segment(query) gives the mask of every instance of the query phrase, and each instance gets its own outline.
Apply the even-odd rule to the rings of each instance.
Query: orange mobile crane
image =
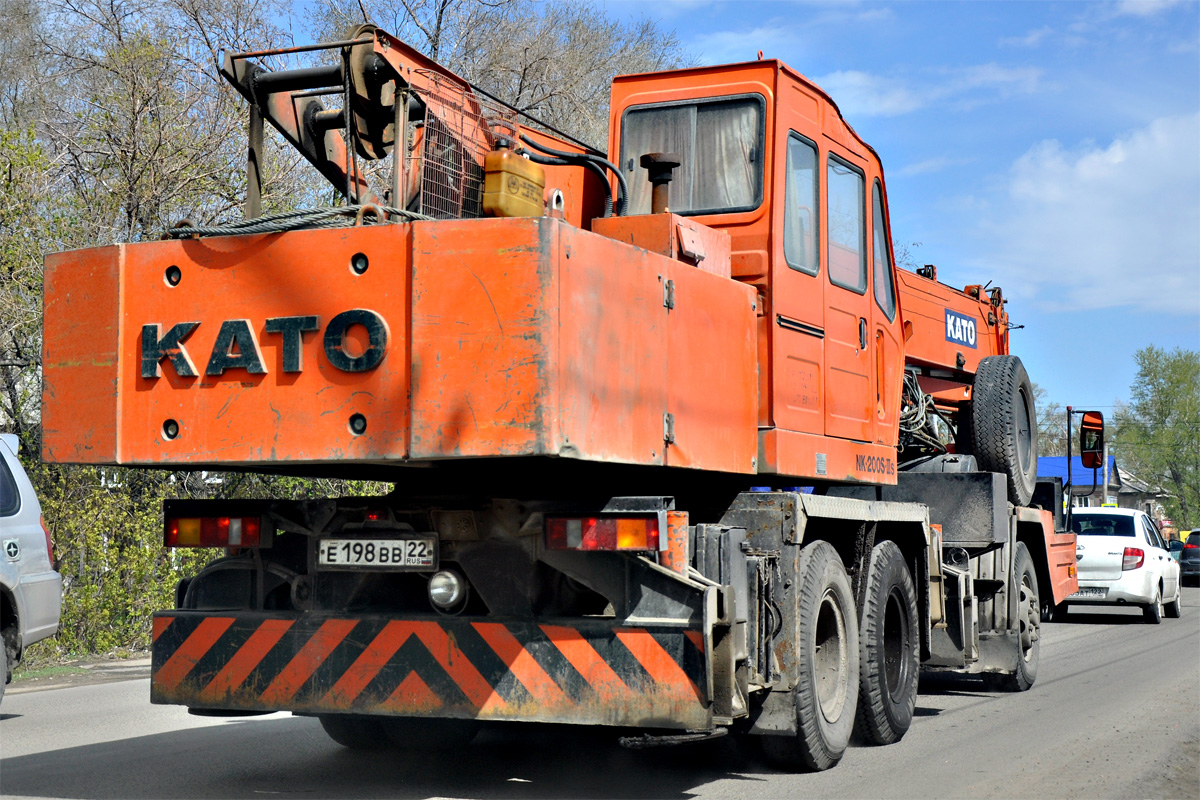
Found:
[[[216,714],[284,710],[315,716],[338,743],[372,747],[387,736],[410,747],[463,743],[483,720],[548,721],[641,728],[628,746],[683,742],[732,732],[754,738],[771,761],[787,768],[825,769],[840,760],[856,722],[869,742],[894,743],[910,728],[920,669],[979,673],[990,688],[1027,690],[1037,677],[1040,614],[1075,590],[1074,536],[1061,530],[1061,485],[1036,481],[1036,419],[1029,377],[1008,348],[1008,319],[1000,289],[955,290],[894,265],[882,164],[818,86],[774,59],[615,78],[607,156],[504,106],[372,25],[326,46],[342,57],[334,66],[269,72],[258,63],[271,52],[226,55],[221,72],[251,104],[247,220],[209,228],[183,222],[161,240],[50,255],[45,272],[44,459],[60,462],[361,477],[395,482],[387,496],[316,500],[166,501],[163,512],[167,547],[226,547],[226,552],[177,588],[176,607],[154,616],[152,700]],[[257,173],[266,121],[346,196],[341,208],[261,216]]]

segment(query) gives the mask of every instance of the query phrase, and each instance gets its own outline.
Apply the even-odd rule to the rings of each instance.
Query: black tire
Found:
[[[853,731],[858,695],[859,650],[857,617],[851,586],[844,567],[835,549],[828,542],[816,541],[802,549],[798,562],[796,631],[792,634],[797,650],[797,683],[791,694],[797,714],[797,734],[789,736],[764,736],[761,743],[763,754],[771,763],[783,769],[816,771],[831,768],[842,758]]]
[[[328,736],[338,744],[351,749],[362,750],[379,750],[390,746],[390,742],[378,718],[361,715],[325,714],[318,716],[320,723]]]
[[[1018,608],[1016,621],[1018,628],[1018,654],[1016,671],[1012,673],[983,673],[982,677],[986,687],[993,690],[1013,692],[1025,691],[1032,687],[1036,679],[1040,657],[1040,608],[1037,578],[1033,563],[1025,543],[1018,542],[1014,553],[1013,576],[1014,588],[1018,593]]]
[[[1165,617],[1177,619],[1181,617],[1181,590],[1178,585],[1174,601],[1164,604]]]
[[[475,720],[450,719],[438,718],[389,717],[382,720],[382,727],[385,734],[392,743],[405,750],[427,752],[451,749],[468,745],[477,734],[481,724]]]
[[[8,659],[6,645],[2,636],[0,636],[0,704],[2,702],[8,680]]]
[[[872,552],[867,573],[864,604],[860,619],[860,690],[855,730],[858,737],[870,744],[885,745],[900,741],[912,723],[919,673],[919,640],[916,593],[909,569],[900,550],[894,542],[884,541],[876,545]]]
[[[1150,624],[1160,624],[1163,616],[1163,605],[1161,595],[1161,589],[1156,588],[1153,601],[1143,607],[1143,612],[1145,621]]]
[[[974,381],[970,430],[972,451],[981,470],[1000,473],[1006,476],[1009,501],[1018,506],[1027,506],[1032,497],[1037,477],[1037,436],[1036,411],[1031,382],[1019,358],[1009,355],[984,357],[980,362]]]
[[[1041,622],[1062,621],[1068,616],[1069,611],[1067,602],[1055,604],[1049,598],[1042,602]]]

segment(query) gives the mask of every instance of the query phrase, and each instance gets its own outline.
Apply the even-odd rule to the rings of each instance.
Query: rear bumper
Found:
[[[16,598],[22,633],[22,647],[26,647],[54,635],[58,629],[61,614],[62,578],[58,572],[51,571],[32,575],[22,576],[14,593]]]
[[[1067,598],[1071,604],[1110,604],[1125,603],[1139,605],[1150,603],[1153,599],[1157,581],[1156,576],[1146,570],[1133,570],[1125,572],[1119,580],[1090,580],[1082,578],[1078,581],[1080,591],[1095,588],[1106,589],[1106,594],[1102,597],[1085,597],[1072,595]]]
[[[682,729],[711,729],[711,704],[705,696],[709,645],[702,631],[674,625],[616,626],[605,620],[540,621],[428,616],[400,619],[378,615],[339,615],[172,611],[155,614],[152,674],[152,702],[210,709],[344,713],[534,721]]]

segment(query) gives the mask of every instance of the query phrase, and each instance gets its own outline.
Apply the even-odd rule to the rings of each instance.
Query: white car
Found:
[[[1065,599],[1067,604],[1124,604],[1140,606],[1147,622],[1158,624],[1163,616],[1178,618],[1180,614],[1180,567],[1171,555],[1157,528],[1144,512],[1132,509],[1100,508],[1072,510],[1071,528],[1077,535],[1077,567],[1079,591]]]
[[[16,456],[19,444],[16,435],[0,433],[0,634],[3,644],[0,651],[0,699],[16,665],[29,645],[53,635],[57,632],[60,619],[62,579],[54,567],[51,537],[45,526],[40,507],[32,486]]]

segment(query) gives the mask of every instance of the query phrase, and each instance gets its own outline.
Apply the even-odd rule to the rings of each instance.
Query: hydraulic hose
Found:
[[[612,217],[613,207],[613,200],[611,191],[605,171],[600,165],[585,159],[581,163],[600,177],[605,193],[604,217]],[[535,152],[525,152],[526,156],[532,161],[539,164],[560,166],[565,165],[572,166],[580,163],[566,159],[542,155]]]
[[[545,145],[539,144],[522,133],[521,140],[531,147],[543,153],[572,162],[584,161],[594,163],[611,170],[618,180],[618,194],[616,206],[616,216],[625,216],[628,194],[628,187],[625,179],[616,165],[604,158],[585,153],[577,154],[553,149]]]

